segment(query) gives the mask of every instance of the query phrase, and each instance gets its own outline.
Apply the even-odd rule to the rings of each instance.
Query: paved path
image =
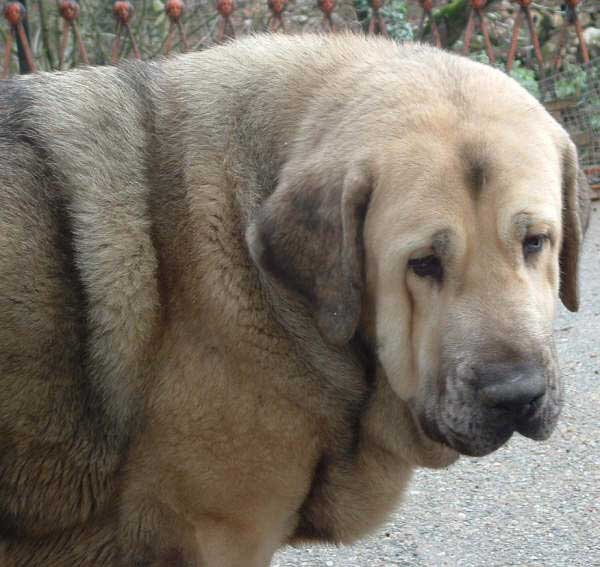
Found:
[[[411,486],[405,502],[388,524],[367,540],[348,548],[318,548],[286,549],[275,557],[272,567],[380,567],[387,566],[426,567],[583,567],[600,566],[600,204],[596,201],[583,259],[582,302],[580,313],[571,314],[562,309],[556,324],[556,336],[566,389],[566,404],[557,430],[549,441],[540,444],[516,435],[504,448],[483,459],[463,458],[447,471],[419,471]]]

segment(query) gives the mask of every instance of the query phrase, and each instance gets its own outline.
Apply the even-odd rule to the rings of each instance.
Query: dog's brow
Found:
[[[451,232],[448,228],[437,232],[433,236],[432,243],[432,247],[438,256],[447,256],[450,250],[451,236]]]
[[[529,227],[532,223],[532,218],[530,213],[525,212],[521,212],[516,214],[513,218],[513,224],[516,229],[519,236],[525,236]]]
[[[464,164],[464,180],[471,193],[474,198],[478,197],[488,180],[490,167],[489,161],[480,147],[473,142],[468,142],[463,145],[460,155],[462,163]]]
[[[478,161],[475,161],[468,165],[470,166],[467,175],[470,181],[469,186],[471,189],[474,196],[478,196],[482,190],[484,186],[485,182],[485,168],[482,162]]]
[[[551,229],[555,228],[555,223],[549,218],[527,211],[522,211],[515,214],[512,219],[512,224],[516,229],[518,237],[525,237],[532,226],[546,226]]]

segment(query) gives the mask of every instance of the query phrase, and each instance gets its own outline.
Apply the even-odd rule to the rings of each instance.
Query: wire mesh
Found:
[[[593,188],[600,191],[600,58],[595,58],[586,65],[568,67],[564,70],[549,77],[540,82],[541,98],[546,107],[570,134],[578,149],[580,161]]]

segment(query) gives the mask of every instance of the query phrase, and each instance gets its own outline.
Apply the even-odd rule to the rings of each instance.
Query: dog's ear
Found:
[[[578,264],[584,229],[587,225],[589,214],[589,197],[587,181],[583,173],[579,169],[576,149],[570,141],[563,155],[563,178],[562,182],[563,200],[562,220],[563,224],[563,238],[560,256],[560,297],[564,305],[571,311],[577,311],[579,307],[579,285]]]
[[[370,175],[364,167],[358,167],[336,180],[315,172],[285,173],[274,193],[265,201],[247,232],[246,237],[252,257],[259,268],[288,288],[300,294],[310,305],[319,330],[325,340],[336,345],[342,345],[349,341],[355,333],[361,314],[363,279],[363,254],[362,231],[372,183]]]

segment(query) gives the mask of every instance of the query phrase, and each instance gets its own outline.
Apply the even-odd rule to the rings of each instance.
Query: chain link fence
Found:
[[[600,196],[600,138],[600,58],[591,60],[588,65],[572,66],[541,81],[540,86],[541,99],[545,106],[568,131],[578,148],[580,161],[595,192],[596,196]]]

